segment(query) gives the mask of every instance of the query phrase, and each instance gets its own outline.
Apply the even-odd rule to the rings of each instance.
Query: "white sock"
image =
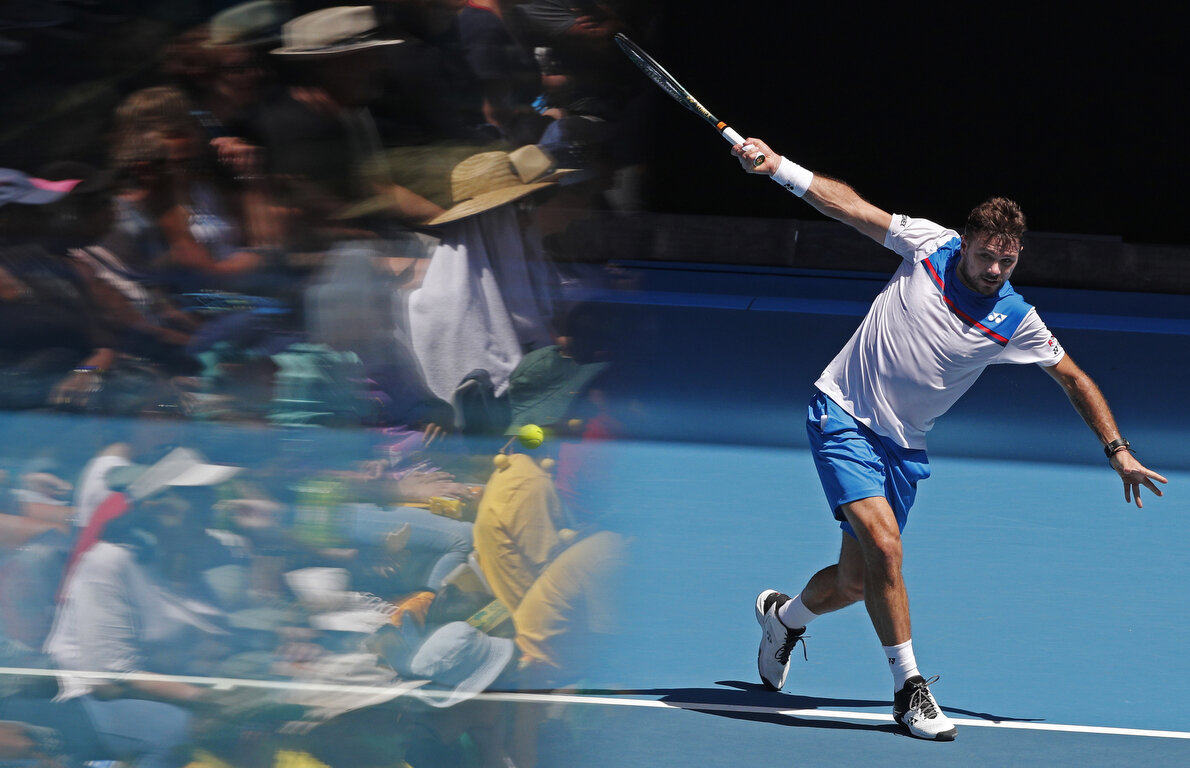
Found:
[[[899,691],[904,687],[905,681],[909,678],[919,674],[912,646],[912,639],[903,643],[892,646],[882,646],[894,678],[894,691]]]
[[[800,594],[792,598],[778,609],[778,619],[787,627],[791,629],[804,628],[810,622],[818,616],[803,605]]]

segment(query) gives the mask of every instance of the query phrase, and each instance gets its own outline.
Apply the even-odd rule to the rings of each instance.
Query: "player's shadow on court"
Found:
[[[847,720],[845,715],[816,717],[788,714],[787,710],[803,710],[876,709],[882,714],[890,713],[891,700],[869,700],[805,696],[770,691],[757,683],[737,681],[719,681],[716,688],[683,688],[609,691],[621,695],[657,696],[661,702],[673,707],[720,717],[789,726],[834,730],[855,730],[903,734],[905,730],[895,723],[866,723]],[[1018,718],[943,706],[945,713],[991,721],[1012,722],[1036,722],[1040,718]]]
[[[837,707],[877,707],[890,711],[892,704],[891,700],[864,700],[811,697],[770,691],[760,684],[752,682],[736,681],[719,681],[715,684],[737,689],[736,691],[728,691],[721,689],[690,689],[715,691],[722,695],[742,695],[759,699],[767,697],[772,703],[766,705],[781,707],[787,709],[811,709],[816,708],[829,709]],[[940,709],[952,715],[960,715],[995,722],[1041,722],[1043,718],[1012,717],[942,705]]]

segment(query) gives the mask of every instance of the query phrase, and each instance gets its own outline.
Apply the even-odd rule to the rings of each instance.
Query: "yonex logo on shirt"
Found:
[[[986,320],[992,323],[997,323],[1001,322],[1006,319],[1006,315],[1001,313],[992,312],[987,316]]]

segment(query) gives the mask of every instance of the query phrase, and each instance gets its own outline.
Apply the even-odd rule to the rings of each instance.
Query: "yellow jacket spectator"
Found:
[[[534,583],[512,615],[517,632],[515,641],[522,654],[522,670],[531,670],[533,682],[564,682],[582,678],[585,664],[598,662],[598,655],[588,652],[591,641],[614,634],[616,630],[616,596],[619,592],[615,580],[625,561],[625,541],[619,534],[603,531],[580,540],[558,555]]]
[[[545,567],[565,546],[559,533],[566,525],[562,507],[550,476],[525,454],[512,454],[508,466],[494,471],[480,501],[474,527],[475,549],[483,573],[496,597],[513,612],[519,605],[526,593]]]

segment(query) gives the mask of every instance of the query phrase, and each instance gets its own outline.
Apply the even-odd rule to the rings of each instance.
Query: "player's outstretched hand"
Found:
[[[781,160],[781,156],[772,151],[766,143],[757,138],[749,137],[741,144],[733,145],[731,153],[738,158],[741,165],[745,171],[755,174],[763,174],[771,176],[777,169]],[[754,166],[754,159],[762,153],[766,159],[758,166]]]
[[[1162,496],[1163,492],[1154,484],[1154,480],[1163,484],[1168,482],[1166,478],[1155,472],[1146,468],[1127,450],[1120,450],[1111,456],[1111,465],[1118,473],[1123,481],[1125,502],[1130,502],[1134,500],[1138,509],[1143,507],[1140,492],[1141,485],[1146,487],[1157,496]]]

